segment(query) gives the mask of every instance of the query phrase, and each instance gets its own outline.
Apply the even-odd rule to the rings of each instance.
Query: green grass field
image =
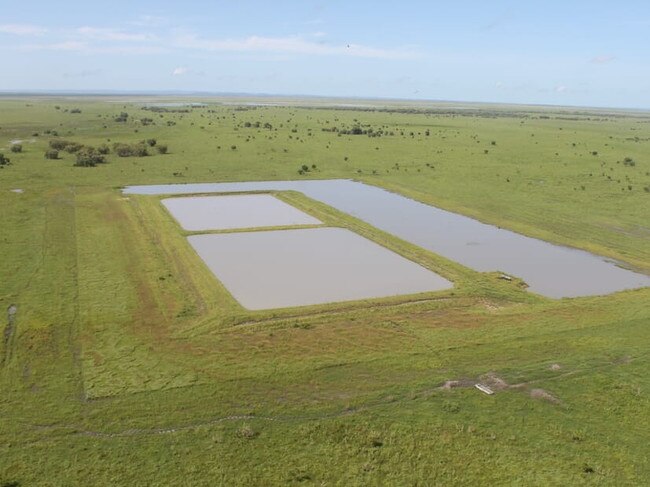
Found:
[[[650,476],[650,288],[597,297],[553,301],[526,292],[515,282],[499,281],[497,273],[481,274],[397,239],[295,192],[280,192],[277,196],[331,225],[349,228],[390,248],[455,281],[454,290],[415,296],[257,312],[243,310],[191,249],[183,232],[154,197],[122,195],[121,186],[139,184],[351,177],[515,231],[611,257],[640,272],[650,274],[650,113],[520,107],[389,104],[382,109],[337,109],[323,104],[256,107],[206,100],[207,107],[144,110],[137,100],[90,98],[0,98],[0,149],[12,162],[0,168],[0,308],[18,307],[15,316],[3,315],[0,356],[0,485],[8,485],[498,485],[643,485]],[[75,155],[62,151],[59,161],[43,158],[51,139],[64,139],[89,145],[130,143],[152,138],[169,147],[169,153],[137,158],[108,154],[106,165],[75,167]],[[479,379],[493,385],[497,393],[488,397],[469,385]],[[382,136],[342,134],[356,127]],[[11,152],[11,141],[21,141],[22,153]],[[129,113],[126,122],[114,120],[122,112]]]

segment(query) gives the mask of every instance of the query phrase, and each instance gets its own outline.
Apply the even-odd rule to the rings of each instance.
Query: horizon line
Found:
[[[595,106],[591,105],[561,105],[537,103],[509,102],[466,100],[450,100],[426,98],[381,97],[342,95],[292,94],[285,94],[256,92],[228,92],[197,90],[123,90],[98,89],[78,90],[52,90],[48,89],[22,90],[0,89],[0,97],[41,96],[91,97],[96,96],[117,96],[132,97],[136,96],[191,97],[242,97],[298,99],[347,100],[425,103],[450,103],[524,107],[551,108],[559,108],[599,110],[612,110],[650,112],[650,107]]]

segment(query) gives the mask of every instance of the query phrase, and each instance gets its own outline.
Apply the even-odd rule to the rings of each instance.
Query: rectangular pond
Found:
[[[126,187],[123,192],[137,194],[178,194],[250,191],[295,190],[362,220],[384,231],[478,271],[500,271],[522,278],[533,292],[552,298],[572,297],[607,294],[613,292],[650,286],[650,276],[621,268],[617,263],[585,251],[553,244],[480,222],[471,218],[434,207],[377,187],[349,180],[304,180],[300,181],[276,181],[155,185]]]
[[[436,291],[452,287],[452,283],[431,271],[383,247],[348,230],[337,228],[302,229],[195,235],[188,237],[191,245],[238,302],[247,309],[255,310],[310,305]]]
[[[317,225],[322,223],[317,219],[278,199],[269,194],[257,194],[255,195],[236,195],[179,197],[163,199],[162,203],[185,230],[194,231],[240,229],[248,228],[303,225]]]

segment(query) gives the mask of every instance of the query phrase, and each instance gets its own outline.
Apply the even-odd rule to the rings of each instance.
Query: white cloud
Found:
[[[96,46],[80,41],[64,41],[60,42],[37,44],[28,44],[17,47],[26,51],[63,51],[76,52],[86,54],[113,54],[136,55],[147,55],[165,52],[164,48],[153,46],[123,45],[119,46]]]
[[[125,41],[134,42],[139,42],[152,41],[157,39],[157,37],[151,34],[145,33],[131,33],[109,28],[101,28],[84,26],[76,29],[77,34],[85,38],[94,40],[115,41],[121,42]]]
[[[104,72],[100,69],[85,69],[80,71],[74,72],[67,72],[63,74],[63,78],[84,78],[98,76]]]
[[[47,29],[38,26],[26,24],[5,24],[0,26],[0,33],[10,34],[24,36],[37,36],[45,34],[47,31]]]
[[[235,52],[262,52],[285,53],[315,55],[340,55],[358,57],[388,59],[410,59],[419,57],[419,53],[410,49],[384,49],[356,44],[338,45],[333,45],[305,40],[299,37],[270,37],[252,36],[242,39],[204,39],[192,34],[184,34],[176,37],[173,42],[174,46],[180,48],[210,51]]]
[[[168,23],[167,19],[163,17],[158,16],[146,15],[142,15],[136,20],[131,21],[127,22],[128,24],[140,27],[155,27],[164,25]]]
[[[201,37],[191,32],[174,31],[168,36],[159,36],[143,29],[133,28],[129,30],[108,27],[82,26],[70,29],[49,31],[36,26],[20,25],[0,25],[0,32],[10,32],[22,35],[36,35],[47,32],[52,35],[44,42],[28,44],[16,47],[23,50],[41,50],[95,53],[153,54],[176,49],[210,52],[243,52],[272,54],[278,56],[300,55],[323,56],[340,56],[377,59],[413,59],[421,57],[421,53],[411,47],[383,48],[351,43],[347,44],[334,44],[323,40],[327,35],[323,32],[314,32],[310,34],[281,37],[250,36],[245,38],[215,39]],[[174,76],[187,74],[191,71],[178,68],[172,72]],[[143,22],[150,20],[146,17]]]
[[[501,88],[504,87],[504,83],[502,81],[498,81],[495,83],[495,87],[497,88]]]
[[[62,42],[58,42],[46,44],[36,44],[23,46],[24,49],[29,50],[42,50],[65,51],[84,51],[88,49],[88,45],[86,43],[77,41],[66,41]]]
[[[189,70],[187,67],[176,67],[172,72],[172,76],[181,76],[186,74],[190,71]]]
[[[555,87],[554,91],[558,93],[562,93],[566,92],[568,88],[564,85],[559,85]]]
[[[604,64],[616,60],[616,57],[611,55],[602,55],[594,57],[590,61],[591,63],[598,64]]]

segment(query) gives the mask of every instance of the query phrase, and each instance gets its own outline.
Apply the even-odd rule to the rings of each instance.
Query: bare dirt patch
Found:
[[[499,377],[495,373],[491,372],[480,377],[480,382],[488,387],[494,391],[501,391],[509,388],[510,386],[506,381]]]
[[[531,398],[548,402],[554,404],[559,404],[560,400],[556,397],[543,389],[537,389],[532,389],[529,394]]]
[[[457,380],[447,380],[439,389],[450,390],[455,388],[470,387],[475,386],[476,381],[472,379],[461,379]]]

